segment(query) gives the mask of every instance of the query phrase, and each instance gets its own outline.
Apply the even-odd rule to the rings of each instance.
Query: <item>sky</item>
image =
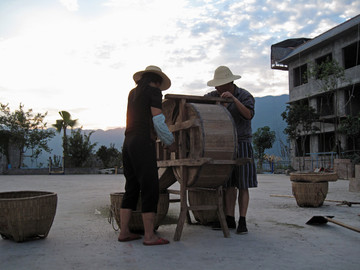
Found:
[[[246,0],[242,1],[182,0],[0,0],[0,102],[9,105],[13,111],[22,103],[25,109],[32,109],[36,113],[49,113],[45,119],[50,127],[60,116],[58,111],[67,110],[83,129],[110,129],[125,126],[128,93],[135,85],[132,77],[135,72],[143,70],[149,65],[159,66],[171,79],[173,86],[162,94],[204,95],[212,89],[205,84],[213,78],[214,70],[221,65],[228,66],[234,74],[243,76],[234,83],[251,92],[254,97],[288,94],[288,72],[270,69],[271,45],[290,38],[313,38],[360,13],[360,1],[336,0]]]

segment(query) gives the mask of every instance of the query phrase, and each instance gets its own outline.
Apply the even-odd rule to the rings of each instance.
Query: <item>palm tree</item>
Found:
[[[68,144],[66,132],[67,128],[69,127],[73,128],[77,123],[77,119],[75,120],[71,119],[71,115],[69,112],[65,111],[60,111],[59,113],[62,119],[59,119],[55,121],[57,122],[51,126],[55,127],[57,132],[60,133],[63,131],[63,157],[64,161],[68,159]]]

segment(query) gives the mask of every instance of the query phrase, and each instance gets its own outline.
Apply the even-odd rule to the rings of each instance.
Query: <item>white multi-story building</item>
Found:
[[[354,116],[360,114],[360,15],[359,15],[335,27],[312,39],[303,38],[291,39],[272,45],[271,50],[271,69],[287,70],[289,73],[289,105],[293,104],[297,102],[305,102],[314,108],[320,114],[318,122],[313,124],[319,126],[319,131],[307,137],[305,151],[307,158],[307,169],[312,169],[319,166],[328,167],[333,164],[313,164],[322,161],[326,155],[328,161],[330,155],[341,154],[336,150],[336,145],[338,145],[342,155],[352,155],[357,152],[360,155],[360,134],[355,140],[343,133],[335,135],[336,127],[334,123],[339,121],[349,115]],[[310,68],[317,64],[320,64],[327,60],[332,60],[345,70],[345,81],[337,80],[336,89],[330,89],[327,91],[320,87],[319,79],[307,77]],[[298,160],[301,153],[295,150],[295,142],[293,141],[291,145],[292,166],[298,170]]]

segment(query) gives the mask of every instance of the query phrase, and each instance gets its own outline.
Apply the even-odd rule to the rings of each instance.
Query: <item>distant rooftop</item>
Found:
[[[333,40],[337,38],[345,32],[351,30],[360,29],[360,15],[358,15],[340,24],[318,36],[312,39],[301,38],[295,39],[289,39],[278,43],[271,46],[271,68],[273,69],[288,70],[287,64],[296,56],[301,53],[304,53],[315,48]],[[292,46],[298,42],[298,44],[296,47]]]
[[[294,39],[288,39],[278,43],[272,45],[271,48],[271,68],[273,69],[288,70],[288,69],[287,65],[280,63],[279,61],[288,55],[297,47],[305,43],[311,39],[305,38],[296,38]]]

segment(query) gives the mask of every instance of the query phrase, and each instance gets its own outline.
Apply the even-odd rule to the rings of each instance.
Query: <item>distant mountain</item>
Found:
[[[276,140],[274,144],[272,149],[267,149],[265,152],[268,154],[273,154],[277,156],[281,156],[281,150],[280,141],[286,144],[286,136],[283,132],[287,125],[285,121],[282,119],[281,114],[285,111],[287,104],[289,100],[289,95],[283,95],[279,96],[268,96],[255,98],[255,115],[252,121],[252,130],[254,134],[258,130],[256,129],[266,126],[270,127],[271,131],[275,131],[276,135]]]
[[[266,153],[280,156],[281,151],[280,142],[286,143],[286,136],[283,132],[286,126],[286,122],[282,119],[281,114],[285,109],[290,96],[287,95],[283,95],[279,96],[268,96],[255,98],[255,115],[252,121],[252,125],[253,133],[257,131],[257,129],[268,125],[272,131],[275,131],[276,135],[276,140],[272,148],[265,151]],[[104,131],[100,129],[96,130],[90,137],[92,143],[97,143],[96,150],[102,146],[110,147],[110,144],[114,144],[117,149],[121,151],[122,146],[124,139],[124,135],[125,127],[121,128],[112,129]],[[52,150],[51,154],[45,153],[35,162],[31,164],[29,157],[24,162],[30,167],[38,167],[41,163],[45,166],[47,166],[49,157],[54,155],[61,156],[62,154],[62,134],[57,134],[48,144]],[[87,135],[92,130],[84,130]]]
[[[110,148],[110,144],[114,144],[117,149],[121,151],[124,139],[124,134],[125,128],[115,128],[117,129],[112,129],[104,131],[100,129],[94,130],[95,132],[91,135],[90,139],[91,143],[97,143],[95,150],[96,151],[103,145]],[[31,163],[30,157],[25,159],[25,164],[29,167],[39,167],[41,162],[43,164],[43,168],[47,166],[49,157],[53,157],[55,155],[62,156],[62,134],[56,133],[55,137],[49,141],[48,146],[52,149],[51,154],[47,153],[43,153],[38,159],[38,160]],[[89,134],[92,130],[83,130],[85,134]]]

